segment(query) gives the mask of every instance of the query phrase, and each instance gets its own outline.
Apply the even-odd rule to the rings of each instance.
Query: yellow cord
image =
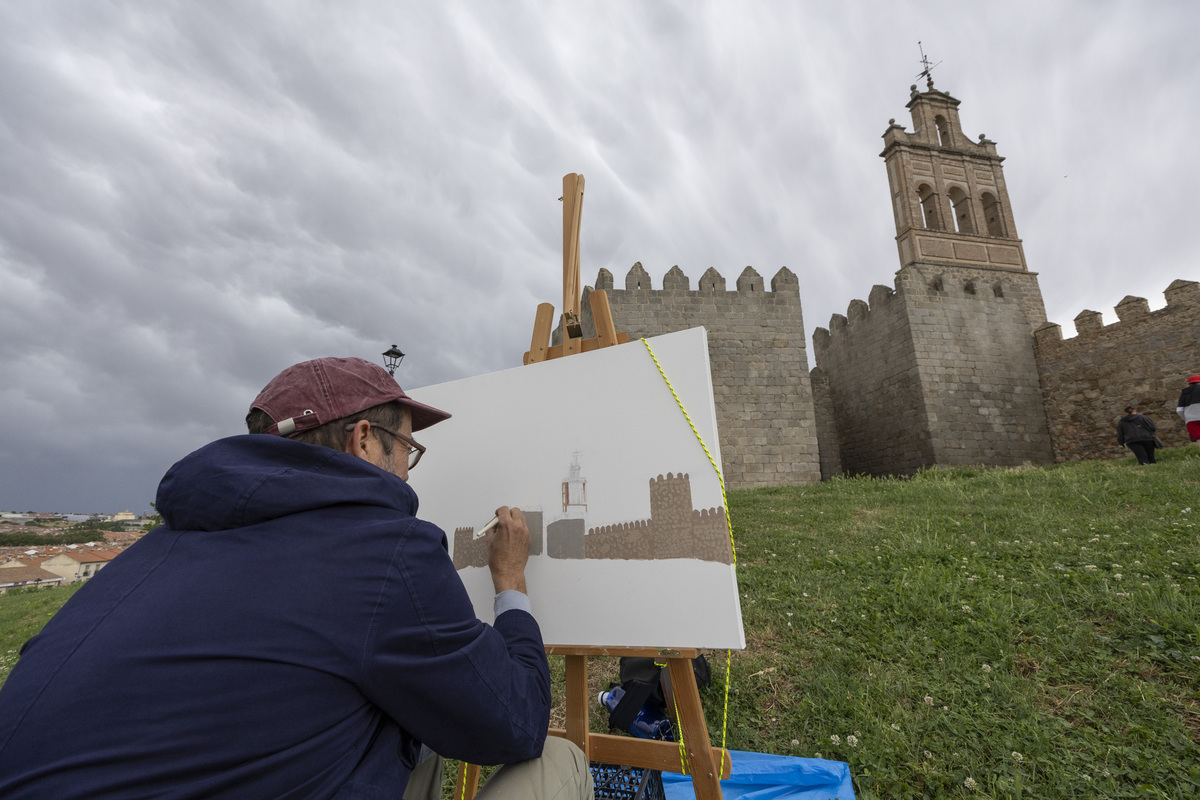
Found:
[[[736,572],[737,558],[728,501],[725,486],[720,468],[691,419],[687,411],[654,353],[649,343],[645,338],[639,339],[645,346],[659,372],[713,467],[719,481],[730,540],[733,566]],[[724,694],[724,705],[722,725],[721,759],[717,775],[723,775],[728,715],[728,705],[730,682],[731,650],[727,649],[727,659]],[[686,769],[686,753],[681,730],[677,732],[681,757],[681,765]],[[676,719],[678,719],[678,709],[676,705]]]

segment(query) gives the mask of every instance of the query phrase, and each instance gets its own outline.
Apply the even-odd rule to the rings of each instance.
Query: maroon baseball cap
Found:
[[[1193,375],[1188,377],[1188,384],[1195,383],[1200,383],[1200,375]]]
[[[289,367],[270,381],[252,403],[251,409],[257,408],[267,413],[275,423],[264,432],[287,437],[388,402],[397,401],[408,407],[412,416],[412,431],[418,431],[451,417],[449,413],[415,401],[408,397],[391,375],[380,366],[360,358],[341,358],[327,357],[304,362]]]

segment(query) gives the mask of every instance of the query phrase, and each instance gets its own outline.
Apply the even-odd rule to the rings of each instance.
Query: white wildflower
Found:
[[[857,737],[853,735],[848,736],[846,741],[849,746],[853,748],[853,747],[857,747],[858,743]]]
[[[928,695],[924,697],[924,701],[927,705],[931,706],[935,703],[932,697]]]
[[[992,667],[987,664],[983,664],[981,669],[984,674],[988,674],[992,671]]]
[[[841,737],[836,734],[830,736],[830,739],[833,745],[837,746],[841,746]]]
[[[964,781],[964,787],[970,790],[975,790],[977,787],[976,781],[972,777],[967,777]]]
[[[1022,763],[1024,759],[1023,755],[1017,751],[1013,751],[1011,755],[1014,760],[1018,763]]]

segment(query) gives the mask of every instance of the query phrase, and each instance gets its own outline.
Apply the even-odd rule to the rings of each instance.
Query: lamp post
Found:
[[[393,378],[396,370],[406,354],[399,350],[394,343],[390,348],[383,353],[385,367]]]

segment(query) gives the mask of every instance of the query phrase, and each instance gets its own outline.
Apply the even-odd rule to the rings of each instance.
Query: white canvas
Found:
[[[548,645],[744,648],[744,636],[734,567],[713,555],[715,525],[729,545],[719,478],[643,343],[635,342],[413,391],[413,398],[453,413],[453,418],[416,435],[429,450],[410,479],[420,499],[420,516],[444,528],[455,552],[456,529],[482,527],[502,504],[542,514],[542,553],[531,557],[526,572],[530,601]],[[698,328],[650,339],[650,345],[717,465],[721,464],[705,329]],[[480,619],[491,622],[493,590],[487,566],[464,566],[459,571]],[[586,549],[586,557],[551,557],[550,526],[564,519],[574,521],[555,526],[556,542]],[[571,481],[573,463],[579,479],[586,480],[586,509],[573,505],[563,512],[564,481],[573,504],[579,498],[580,480]],[[651,552],[633,551],[628,542],[656,542]],[[686,518],[678,512],[689,485],[691,510]],[[660,499],[655,517],[651,512],[651,481]],[[460,560],[473,550],[459,532]],[[609,526],[632,524],[634,531],[613,531]]]

